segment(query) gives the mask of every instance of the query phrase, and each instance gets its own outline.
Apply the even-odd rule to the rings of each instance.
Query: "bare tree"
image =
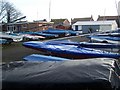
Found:
[[[3,22],[8,23],[16,21],[16,20],[22,16],[22,13],[18,10],[17,10],[13,4],[4,0],[5,1],[0,1],[0,22]]]

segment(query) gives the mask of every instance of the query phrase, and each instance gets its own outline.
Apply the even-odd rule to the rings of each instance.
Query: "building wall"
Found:
[[[91,33],[100,31],[113,30],[117,29],[117,28],[116,24],[111,24],[113,25],[78,25],[78,29],[76,29],[76,25],[74,25],[72,26],[73,30],[78,31],[82,31],[82,33],[90,33],[91,31]]]
[[[67,19],[61,22],[58,22],[56,23],[53,21],[54,22],[53,27],[54,28],[67,30],[71,28],[70,23]]]
[[[69,26],[70,24],[71,23],[67,20],[66,19],[63,23],[64,25]]]
[[[82,30],[82,26],[78,25],[72,25],[72,29],[76,31],[78,31]]]
[[[21,23],[11,24],[7,26],[7,31],[40,31],[48,29],[48,25],[44,23],[42,23],[30,22],[31,23],[27,22],[29,23]]]
[[[2,30],[3,32],[7,31],[7,25],[5,24],[3,25],[2,26]]]
[[[98,31],[102,31],[111,30],[112,26],[113,25],[100,25],[100,30]]]
[[[100,26],[98,25],[83,25],[82,28],[82,32],[85,33],[90,33],[97,32],[98,29],[99,31]]]
[[[104,22],[98,21],[100,22],[95,21],[97,22],[88,22],[82,23],[84,22],[78,22],[72,25],[72,29],[76,31],[82,31],[82,33],[88,33],[93,32],[91,33],[101,31],[112,30],[116,30],[118,27],[117,23],[115,22],[117,21],[111,21],[107,22],[107,21],[103,23]]]
[[[96,31],[100,29],[100,26],[98,25],[73,25],[72,28],[73,30],[78,31],[82,31],[82,33],[87,33],[94,32],[98,32]]]

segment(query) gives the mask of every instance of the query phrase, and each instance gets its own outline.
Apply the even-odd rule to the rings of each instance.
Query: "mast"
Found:
[[[119,10],[118,8],[117,1],[115,0],[116,10],[117,10],[118,22],[118,27],[120,27],[120,17],[118,9]],[[120,1],[119,0],[119,2],[120,2]]]
[[[50,15],[51,17],[51,0],[49,2],[49,22],[50,20],[51,22],[50,18],[51,19]]]

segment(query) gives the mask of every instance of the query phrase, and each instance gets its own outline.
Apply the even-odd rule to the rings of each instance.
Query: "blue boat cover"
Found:
[[[34,34],[45,36],[54,36],[55,37],[59,35],[55,34],[49,34],[36,32]]]
[[[120,44],[116,44],[104,43],[99,43],[85,42],[75,42],[68,40],[52,40],[47,43],[54,44],[61,44],[70,45],[74,45],[83,47],[92,48],[120,48]]]
[[[59,90],[57,89],[64,90],[107,90],[120,90],[120,78],[119,80],[120,73],[120,69],[116,60],[108,58],[94,58],[96,59],[77,60],[68,60],[59,62],[59,61],[36,62],[20,61],[5,63],[1,65],[0,66],[0,74],[3,75],[1,80],[0,81],[2,81],[2,90],[50,90],[48,89],[55,90]]]
[[[80,56],[84,55],[92,57],[103,57],[116,58],[120,58],[120,54],[116,53],[112,53],[104,51],[93,49],[89,48],[85,48],[73,45],[69,45],[59,44],[55,44],[55,45],[45,42],[33,41],[29,41],[31,42],[24,42],[23,45],[30,48],[41,50],[41,49],[45,51],[51,52],[52,53],[56,53],[58,55],[62,54],[65,55],[69,55],[70,58],[71,56],[71,55],[75,57],[76,55],[76,57],[80,57]]]
[[[120,37],[116,37],[104,36],[91,36],[91,38],[96,38],[103,39],[116,41],[120,41]]]
[[[62,58],[53,56],[49,56],[37,54],[34,54],[27,56],[23,58],[24,60],[29,61],[60,61],[69,60],[71,59]]]
[[[53,34],[51,33],[56,34],[69,34],[75,36],[75,35],[79,35],[79,33],[75,31],[71,30],[66,30],[54,29],[50,29],[42,31],[44,33],[49,33]]]

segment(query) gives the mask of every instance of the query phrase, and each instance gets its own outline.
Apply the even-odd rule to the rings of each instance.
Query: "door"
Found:
[[[75,25],[75,30],[78,31],[78,25]]]

